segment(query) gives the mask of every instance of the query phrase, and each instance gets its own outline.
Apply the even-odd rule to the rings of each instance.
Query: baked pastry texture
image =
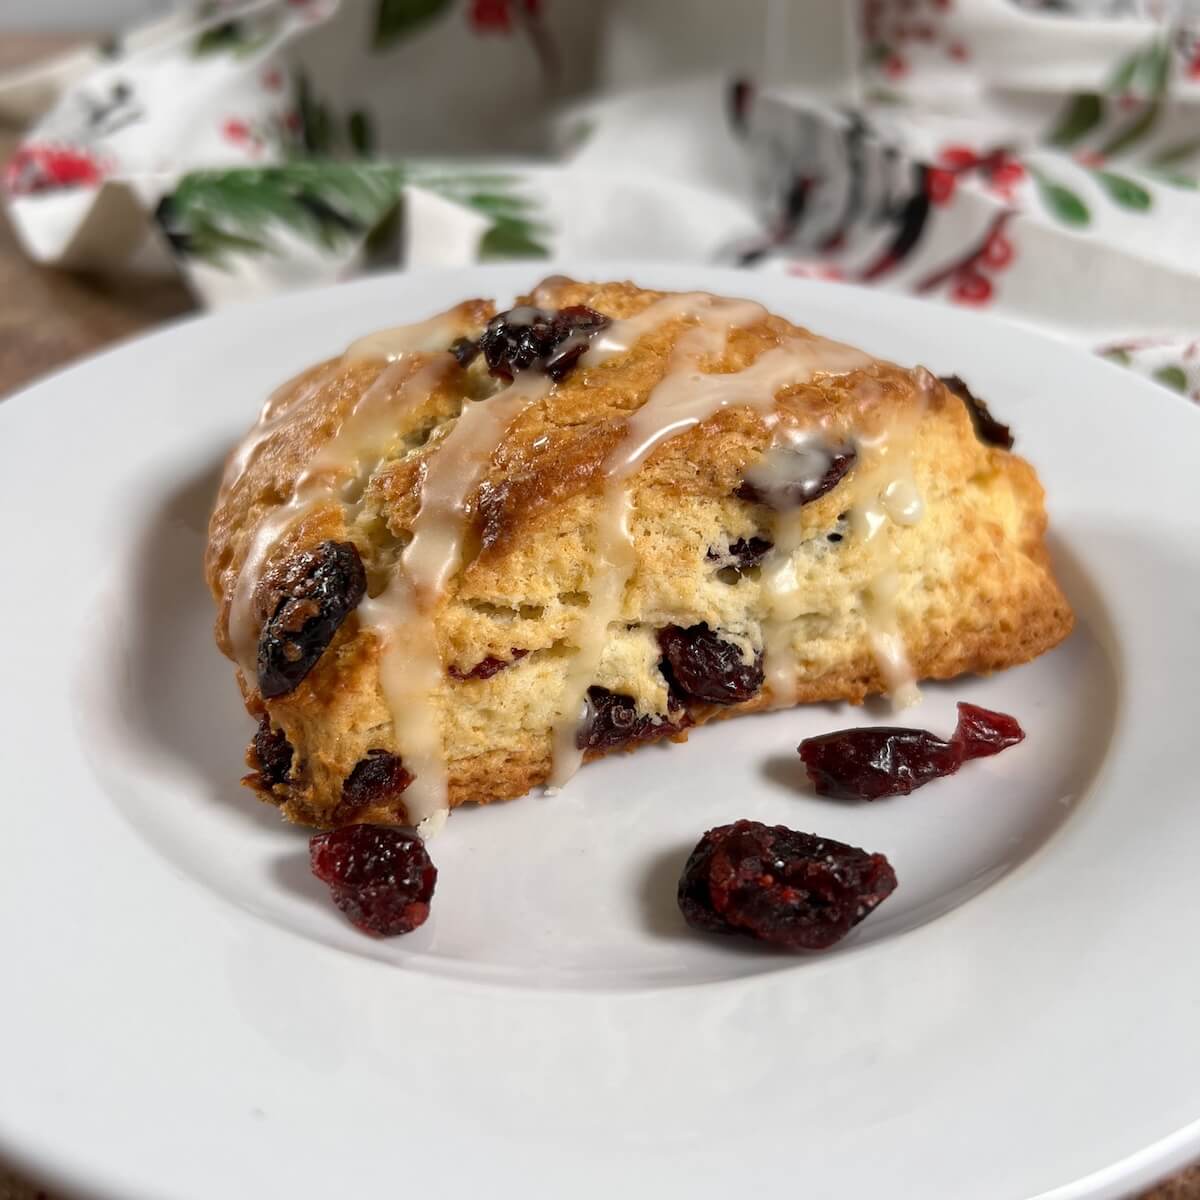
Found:
[[[425,323],[372,335],[281,387],[229,462],[210,526],[205,572],[218,606],[217,643],[234,660],[247,708],[260,721],[246,781],[293,820],[318,826],[439,819],[448,806],[516,797],[540,783],[565,781],[581,759],[666,738],[683,741],[692,725],[765,708],[910,691],[912,681],[996,670],[1034,658],[1070,633],[1073,615],[1048,566],[1042,489],[1031,466],[1005,448],[1006,433],[960,382],[886,363],[803,330],[749,302],[647,291],[628,283],[589,284],[554,277],[499,317],[490,301],[469,301]]]

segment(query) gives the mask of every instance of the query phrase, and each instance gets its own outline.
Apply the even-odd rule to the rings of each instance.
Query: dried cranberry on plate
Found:
[[[690,855],[679,882],[678,904],[688,924],[703,931],[744,935],[789,951],[824,949],[839,941],[893,892],[898,881],[885,856],[816,835],[746,820],[708,830]]]
[[[329,886],[334,903],[359,930],[384,938],[410,932],[426,921],[438,874],[419,836],[390,826],[354,824],[313,836],[310,842],[310,861],[313,874]]]
[[[995,754],[1025,738],[1016,718],[966,703],[958,703],[959,719],[954,736],[947,741],[926,730],[898,727],[864,727],[840,730],[803,740],[798,749],[808,775],[819,794],[842,799],[874,800],[885,796],[905,794],[937,778],[955,773],[965,760]]]

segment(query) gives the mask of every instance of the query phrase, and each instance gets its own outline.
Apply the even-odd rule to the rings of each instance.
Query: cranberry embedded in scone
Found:
[[[744,660],[741,649],[701,623],[686,629],[671,625],[659,631],[658,638],[664,657],[661,668],[673,691],[689,700],[721,704],[739,703],[753,698],[762,687],[764,676],[761,653],[748,665]]]
[[[626,695],[616,694],[602,687],[594,686],[588,689],[587,698],[588,715],[578,734],[578,748],[586,750],[601,750],[630,746],[639,742],[655,741],[680,732],[691,723],[686,713],[679,711],[659,719],[639,713],[634,699]]]
[[[534,367],[545,371],[552,380],[559,381],[571,370],[588,347],[590,338],[610,324],[610,318],[585,306],[575,305],[551,312],[527,306],[515,308],[494,317],[488,324],[478,343],[492,375],[510,382],[518,372]]]
[[[289,558],[268,585],[275,602],[260,634],[257,661],[258,688],[265,698],[275,698],[293,690],[312,669],[348,615],[358,606],[366,592],[366,574],[357,549],[352,543],[328,541]]]
[[[264,713],[252,743],[253,757],[263,783],[269,787],[283,785],[290,773],[294,754],[293,748],[283,732],[272,727],[269,715]]]
[[[341,800],[335,812],[335,823],[340,824],[350,821],[365,809],[390,804],[399,817],[404,807],[395,803],[415,778],[405,767],[400,757],[382,749],[371,749],[364,759],[360,760],[343,783]]]

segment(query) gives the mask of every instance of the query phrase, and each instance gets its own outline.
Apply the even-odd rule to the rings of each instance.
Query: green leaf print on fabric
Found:
[[[1185,140],[1165,147],[1154,154],[1151,159],[1152,165],[1156,167],[1173,167],[1185,162],[1200,154],[1200,137]]]
[[[1037,186],[1039,195],[1048,210],[1059,220],[1065,224],[1075,227],[1082,227],[1090,224],[1091,214],[1087,206],[1077,194],[1065,186],[1047,177],[1040,171],[1031,171]]]
[[[1187,190],[1195,190],[1200,189],[1200,177],[1188,175],[1175,171],[1151,168],[1151,172],[1158,180],[1171,186]]]
[[[1113,157],[1125,151],[1145,137],[1158,122],[1162,114],[1162,105],[1157,99],[1148,103],[1143,111],[1133,120],[1125,126],[1117,130],[1098,150],[1103,157]]]
[[[463,197],[463,202],[480,211],[499,217],[510,218],[522,215],[528,207],[528,202],[521,196],[484,192],[473,192]]]
[[[287,254],[279,239],[286,233],[334,253],[364,240],[394,214],[405,183],[415,184],[480,213],[491,222],[481,241],[480,257],[545,257],[549,252],[544,240],[550,230],[537,218],[535,201],[514,191],[518,176],[451,171],[395,164],[299,161],[276,167],[191,172],[183,177],[173,194],[160,204],[157,217],[175,251],[227,268],[233,255]]]
[[[347,116],[347,135],[350,146],[360,157],[367,157],[373,152],[375,144],[374,130],[370,115],[366,110],[356,109]]]
[[[1170,77],[1171,51],[1164,42],[1156,42],[1146,49],[1142,59],[1140,79],[1150,96],[1161,97],[1167,92]]]
[[[300,117],[304,152],[309,155],[320,156],[328,155],[332,148],[334,125],[328,106],[316,97],[306,73],[298,70],[295,76],[297,107]]]
[[[1117,347],[1106,350],[1102,352],[1102,357],[1120,366],[1129,366],[1132,361],[1131,355],[1123,348]]]
[[[1119,62],[1108,82],[1107,89],[1110,93],[1123,93],[1128,91],[1131,87],[1137,74],[1143,52],[1139,49]]]
[[[1177,365],[1168,365],[1157,369],[1153,373],[1153,379],[1165,386],[1182,393],[1187,392],[1188,380],[1186,372]]]
[[[168,201],[160,207],[159,218],[176,249],[222,265],[230,252],[258,254],[272,252],[276,247],[272,234],[285,231],[333,251],[362,236],[394,206],[401,180],[397,168],[299,162],[276,167],[193,172],[185,175]]]
[[[1162,114],[1162,101],[1169,90],[1172,56],[1166,41],[1156,40],[1135,51],[1120,63],[1109,82],[1108,91],[1122,97],[1141,98],[1147,102],[1142,111],[1125,125],[1115,130],[1099,148],[1099,153],[1106,157],[1112,157],[1125,151],[1143,139],[1157,124]]]
[[[544,258],[550,255],[548,247],[536,240],[528,222],[503,219],[495,222],[492,227],[484,236],[480,245],[480,259],[515,258]]]
[[[440,15],[452,6],[452,0],[377,0],[376,16],[372,41],[373,48],[383,51]]]
[[[1078,93],[1071,98],[1055,126],[1047,136],[1046,140],[1049,144],[1061,147],[1069,147],[1087,134],[1103,120],[1105,113],[1105,103],[1098,93]]]
[[[252,18],[218,21],[209,24],[195,36],[191,48],[193,57],[203,57],[226,52],[240,58],[250,56],[263,46],[277,30],[280,23],[278,14],[262,14],[258,19]],[[204,15],[211,16],[220,10],[214,7]]]
[[[1102,170],[1095,172],[1095,176],[1109,195],[1118,205],[1129,210],[1143,212],[1147,211],[1152,207],[1153,201],[1152,195],[1147,189],[1128,177],[1111,172]]]
[[[1130,93],[1160,97],[1167,91],[1170,76],[1171,52],[1165,41],[1156,39],[1147,45],[1140,47],[1118,63],[1108,83],[1107,90],[1114,94],[1126,94]]]
[[[369,112],[364,109],[351,110],[344,118],[336,114],[330,106],[317,97],[306,73],[302,71],[295,71],[296,104],[300,117],[303,157],[337,157],[366,158],[374,152],[376,141],[373,122]]]
[[[413,167],[409,181],[491,217],[493,225],[481,242],[480,253],[482,258],[531,257],[548,257],[550,252],[545,242],[551,230],[535,216],[535,203],[527,196],[513,190],[514,177],[502,173],[465,171],[458,174],[440,167],[430,168]]]
[[[242,40],[239,26],[236,21],[229,21],[209,27],[199,34],[193,43],[192,52],[195,57],[202,57],[210,54],[233,50],[241,44]]]

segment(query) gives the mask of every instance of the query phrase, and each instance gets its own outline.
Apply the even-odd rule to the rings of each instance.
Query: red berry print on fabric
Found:
[[[1016,257],[1016,247],[1005,229],[1013,212],[1004,212],[995,218],[982,240],[958,260],[922,279],[915,285],[914,290],[919,294],[932,292],[946,285],[950,287],[949,297],[955,302],[975,306],[987,304],[995,295],[995,284],[993,276],[1007,269]]]
[[[944,146],[939,154],[940,161],[946,166],[957,170],[968,169],[976,166],[980,161],[980,155],[969,147],[958,144]]]
[[[1014,256],[1013,245],[1001,230],[997,230],[987,238],[981,258],[981,262],[994,269],[1002,269],[1010,265]]]
[[[986,304],[993,296],[993,287],[991,283],[984,275],[972,270],[965,270],[958,275],[956,283],[951,293],[952,299],[965,304]]]
[[[100,184],[107,173],[105,166],[88,152],[74,148],[32,143],[19,148],[5,166],[4,181],[6,189],[13,195],[24,195],[82,187],[94,187]]]
[[[949,204],[953,199],[956,188],[956,173],[950,170],[933,166],[927,173],[927,184],[929,199],[933,204],[941,206]]]

